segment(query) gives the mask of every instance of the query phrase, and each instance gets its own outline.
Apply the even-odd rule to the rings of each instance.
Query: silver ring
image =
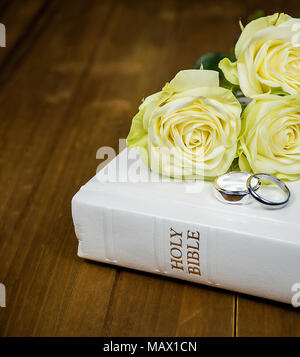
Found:
[[[251,196],[259,202],[270,207],[271,208],[280,208],[284,207],[288,203],[291,196],[290,190],[289,189],[285,183],[279,179],[271,175],[262,173],[258,173],[251,176],[247,179],[247,187]],[[285,193],[286,197],[286,199],[282,201],[271,201],[267,199],[264,198],[256,192],[255,187],[252,186],[252,179],[254,178],[260,180],[260,179],[264,179],[269,181],[275,184]]]
[[[249,204],[252,200],[247,187],[247,181],[251,174],[247,172],[239,171],[233,171],[228,173],[221,175],[215,178],[214,182],[215,194],[218,199],[222,202],[233,204]],[[254,190],[257,190],[260,186],[260,181],[258,178],[254,186]]]

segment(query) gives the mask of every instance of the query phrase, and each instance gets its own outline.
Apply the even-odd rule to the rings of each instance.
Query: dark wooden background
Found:
[[[0,48],[0,235],[0,281],[7,287],[7,308],[0,308],[0,336],[273,336],[300,336],[300,312],[289,306],[229,292],[82,260],[76,256],[77,244],[71,219],[70,202],[73,195],[94,173],[99,162],[96,158],[97,148],[107,145],[118,149],[118,139],[127,137],[131,120],[142,98],[158,90],[181,69],[193,68],[198,57],[209,51],[228,51],[239,32],[238,18],[245,19],[257,9],[264,9],[268,15],[281,10],[295,17],[300,17],[300,0],[264,1],[249,0],[203,1],[164,0],[160,1],[110,1],[82,0],[72,1],[0,1],[0,21],[6,25],[7,48]]]

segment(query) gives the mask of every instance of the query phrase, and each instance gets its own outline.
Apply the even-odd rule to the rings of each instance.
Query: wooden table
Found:
[[[0,282],[5,284],[7,291],[7,308],[0,308],[0,336],[260,336],[300,336],[300,312],[289,306],[229,292],[83,260],[76,256],[77,244],[71,219],[70,202],[73,195],[95,172],[100,162],[96,158],[96,150],[102,146],[111,146],[118,150],[118,138],[126,138],[131,120],[142,98],[156,91],[180,69],[193,68],[198,57],[209,51],[228,51],[239,31],[238,18],[244,19],[255,10],[264,7],[268,15],[276,10],[286,12],[295,17],[300,17],[300,1],[281,0],[265,2],[249,0],[227,1],[108,1],[84,0],[70,1],[19,0],[0,2],[0,21],[6,25],[7,48],[0,48],[0,108],[1,162],[0,207]]]

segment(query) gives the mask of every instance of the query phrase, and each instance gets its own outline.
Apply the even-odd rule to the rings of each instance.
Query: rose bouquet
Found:
[[[139,111],[133,119],[127,142],[129,148],[137,147],[145,164],[152,170],[170,177],[189,179],[212,179],[233,168],[255,173],[263,171],[285,180],[295,180],[300,178],[300,39],[297,32],[300,28],[300,19],[295,19],[282,13],[256,19],[243,28],[235,47],[235,58],[229,58],[219,54],[203,56],[198,69],[181,71],[159,92],[147,97],[139,107]],[[219,71],[208,63],[212,57],[220,59],[218,65],[225,77],[219,82]],[[246,107],[243,102],[250,102]]]

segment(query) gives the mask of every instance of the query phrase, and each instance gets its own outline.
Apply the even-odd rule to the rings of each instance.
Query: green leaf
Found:
[[[221,87],[231,90],[236,97],[238,94],[239,89],[240,91],[240,87],[237,85],[233,84],[230,82],[223,76],[223,79],[221,79],[220,84]]]
[[[218,65],[219,61],[226,57],[226,55],[219,52],[216,52],[212,53],[208,53],[204,55],[197,61],[195,69],[200,69],[202,65],[203,67],[203,69],[210,70],[218,71],[220,74],[220,79],[223,79],[224,77],[223,73],[222,72],[219,68]]]
[[[265,16],[265,12],[263,10],[259,9],[258,9],[247,18],[248,23],[250,23],[252,21],[262,17]]]
[[[229,172],[234,171],[238,171],[240,170],[239,165],[239,158],[237,157],[235,158],[234,159],[228,171]]]
[[[231,83],[225,78],[223,73],[221,69],[220,69],[218,65],[221,60],[227,57],[228,58],[232,61],[236,60],[235,59],[234,54],[230,55],[230,56],[223,54],[219,52],[216,52],[212,53],[208,53],[204,55],[197,61],[196,65],[196,69],[200,69],[203,65],[203,69],[210,70],[218,71],[219,72],[220,84],[221,87],[231,90],[236,97],[237,93],[240,89],[240,87]]]

